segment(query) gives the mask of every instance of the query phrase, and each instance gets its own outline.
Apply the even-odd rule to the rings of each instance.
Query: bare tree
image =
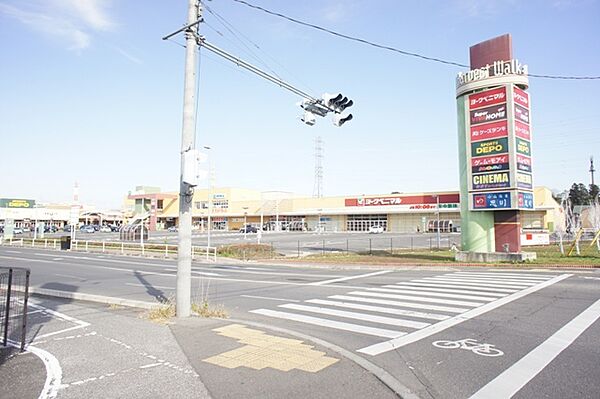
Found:
[[[573,211],[571,211],[570,200],[564,195],[560,207],[555,214],[555,234],[558,235],[560,252],[564,255],[564,248],[563,241],[566,237],[568,233],[568,221],[569,219],[567,215]]]
[[[600,204],[597,199],[591,203],[588,213],[588,220],[594,231],[596,237],[600,230]],[[596,240],[597,249],[600,253],[600,240]]]

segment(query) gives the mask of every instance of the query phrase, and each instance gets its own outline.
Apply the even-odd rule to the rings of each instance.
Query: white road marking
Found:
[[[569,346],[588,328],[600,317],[600,300],[598,300],[564,326],[549,338],[475,393],[470,399],[510,398],[521,389],[565,349]]]
[[[333,299],[346,300],[358,302],[377,304],[396,306],[427,310],[432,310],[451,313],[460,313],[465,312],[469,310],[469,308],[450,307],[416,303],[408,302],[402,302],[382,299],[357,297],[345,295],[334,295],[327,298]]]
[[[54,261],[58,261],[63,260],[63,258],[53,258]]]
[[[391,270],[383,270],[385,271],[381,271],[370,273],[359,275],[345,277],[317,282],[311,283],[308,285],[323,285],[338,282],[361,278],[373,276],[377,275],[386,274],[391,272]]]
[[[125,285],[139,287],[149,288],[162,289],[166,289],[175,290],[175,287],[169,286],[164,286],[147,284],[133,283],[125,283]]]
[[[514,284],[518,284],[522,283],[529,284],[535,284],[543,281],[547,281],[548,278],[537,279],[525,277],[514,277],[492,276],[488,275],[484,276],[480,275],[466,275],[462,274],[458,275],[459,274],[446,274],[439,277],[445,277],[461,279],[472,279],[486,281],[500,282],[504,282]]]
[[[259,299],[271,300],[275,301],[290,302],[302,302],[299,300],[287,299],[281,298],[277,298],[260,296],[244,295],[240,295],[240,297],[252,298]]]
[[[436,320],[444,320],[450,318],[450,316],[432,313],[427,313],[407,310],[392,308],[368,305],[357,304],[348,302],[340,302],[327,300],[311,299],[304,302],[310,303],[340,307],[352,309],[371,311],[375,312],[399,315]]]
[[[372,292],[360,292],[355,291],[348,293],[351,295],[356,295],[376,297],[383,298],[409,300],[420,302],[435,303],[453,305],[474,307],[483,305],[483,303],[477,302],[461,301],[451,300],[437,299],[426,297],[413,296],[405,295],[387,294]]]
[[[533,275],[529,274],[509,273],[500,273],[492,272],[494,273],[462,272],[456,272],[455,275],[473,276],[477,276],[507,278],[514,278],[514,277],[530,279],[535,280],[547,280],[556,276],[554,275]]]
[[[395,338],[400,337],[406,334],[405,332],[370,327],[325,319],[302,315],[265,309],[259,309],[250,311],[252,313],[278,318],[295,321],[325,327],[358,333],[362,334],[388,338]]]
[[[471,295],[454,294],[446,293],[441,293],[425,291],[417,290],[405,290],[400,287],[390,286],[383,286],[386,287],[393,287],[391,288],[369,288],[370,291],[385,292],[403,294],[416,294],[425,295],[429,297],[438,297],[460,299],[475,300],[488,301],[492,301],[497,299],[496,297],[492,297]]]
[[[482,294],[487,294],[487,291],[497,292],[510,293],[516,292],[519,290],[517,289],[493,288],[491,287],[483,287],[476,285],[463,285],[449,284],[439,283],[434,281],[424,282],[417,282],[421,280],[415,280],[408,282],[403,282],[400,284],[406,285],[422,287],[435,287],[452,288],[469,289],[467,290],[483,291]]]
[[[384,288],[394,288],[413,291],[441,292],[455,293],[462,294],[460,293],[469,294],[479,294],[487,296],[492,296],[499,297],[508,296],[504,293],[484,292],[475,292],[471,290],[450,289],[438,288],[418,287],[399,284],[393,285],[385,285]]]
[[[572,274],[563,274],[552,279],[541,283],[492,302],[453,317],[412,333],[405,336],[369,346],[358,350],[359,352],[373,356],[390,351],[425,338],[480,315],[537,291],[559,282],[567,278],[572,276]]]
[[[22,253],[20,251],[8,250],[3,251],[9,253],[14,253],[18,254]]]
[[[443,278],[432,277],[428,277],[418,280],[412,280],[415,282],[431,283],[448,284],[453,284],[465,286],[485,287],[492,288],[510,288],[523,289],[523,286],[511,285],[501,284],[503,285],[495,284],[491,284],[480,282],[472,282],[460,281],[451,279]]]
[[[518,286],[522,287],[529,286],[537,284],[533,282],[510,282],[508,281],[489,278],[470,278],[454,276],[449,276],[445,276],[426,278],[424,279],[429,279],[442,280],[456,282],[464,282],[487,283],[491,283],[502,286]]]
[[[27,345],[25,349],[39,357],[44,363],[46,370],[46,377],[44,386],[37,399],[51,399],[56,397],[62,380],[62,369],[59,362],[53,355],[46,351],[31,345]]]
[[[294,304],[286,304],[278,306],[281,308],[290,309],[327,315],[358,320],[377,323],[418,329],[426,327],[430,325],[430,323],[419,322],[415,321],[393,318],[382,316],[378,316],[361,313],[318,307],[309,306]]]
[[[141,369],[143,369],[159,366],[163,364],[164,363],[151,363],[153,364],[149,364],[142,366],[138,367]]]
[[[207,276],[214,277],[221,277],[225,275],[214,273],[208,272],[204,272],[196,271],[192,270],[191,273],[194,274]],[[173,271],[173,269],[166,269],[164,270],[169,270]]]

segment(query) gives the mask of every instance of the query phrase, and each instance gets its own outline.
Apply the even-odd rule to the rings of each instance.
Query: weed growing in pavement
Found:
[[[110,310],[121,310],[125,308],[123,305],[121,305],[112,303],[108,306]]]
[[[209,298],[210,278],[206,279],[202,278],[199,281],[199,285],[191,305],[192,312],[202,317],[228,318],[228,314],[223,305],[210,306]]]
[[[171,296],[168,298],[159,305],[153,308],[144,314],[144,317],[154,322],[161,324],[168,324],[170,319],[176,315],[176,304],[173,296]]]

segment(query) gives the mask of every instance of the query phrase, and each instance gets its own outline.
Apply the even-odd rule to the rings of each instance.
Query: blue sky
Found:
[[[237,36],[250,39],[245,46],[208,11],[200,31],[208,41],[276,74],[314,96],[339,91],[354,99],[354,119],[339,129],[322,117],[312,128],[299,122],[299,97],[253,75],[202,49],[200,55],[200,66],[197,144],[210,146],[217,185],[244,187],[261,190],[283,190],[312,196],[314,177],[314,138],[321,135],[324,142],[324,195],[347,195],[458,189],[458,163],[454,77],[460,68],[417,59],[355,43],[279,19],[230,0],[213,0],[206,4],[236,29]],[[124,195],[136,185],[154,185],[170,191],[178,189],[183,87],[184,48],[160,39],[186,22],[187,1],[129,0],[0,0],[0,152],[0,197],[34,198],[40,201],[70,201],[74,181],[79,182],[81,201],[103,207],[118,208]],[[248,0],[253,4],[349,35],[412,52],[468,64],[468,47],[476,43],[506,33],[512,33],[515,56],[535,74],[600,76],[600,5],[598,0],[530,0],[367,1],[309,0],[300,2],[265,0]],[[600,81],[568,81],[531,78],[534,184],[563,190],[575,182],[589,183],[589,156],[593,155],[600,170]]]

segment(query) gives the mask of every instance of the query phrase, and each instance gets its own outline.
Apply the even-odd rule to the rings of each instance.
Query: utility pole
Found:
[[[593,156],[591,156],[590,159],[590,169],[589,171],[591,175],[591,185],[593,185],[595,184],[594,179],[594,174],[595,170],[593,160]]]
[[[188,166],[184,160],[184,154],[195,148],[195,109],[196,61],[197,41],[196,34],[199,26],[196,22],[201,19],[201,10],[198,0],[188,0],[188,8],[187,29],[185,29],[186,47],[184,89],[183,118],[181,152],[181,167],[179,201],[178,257],[176,291],[176,314],[178,318],[189,317],[191,312],[191,277],[192,245],[191,234],[192,216],[191,212],[192,208],[193,188],[183,180]]]

